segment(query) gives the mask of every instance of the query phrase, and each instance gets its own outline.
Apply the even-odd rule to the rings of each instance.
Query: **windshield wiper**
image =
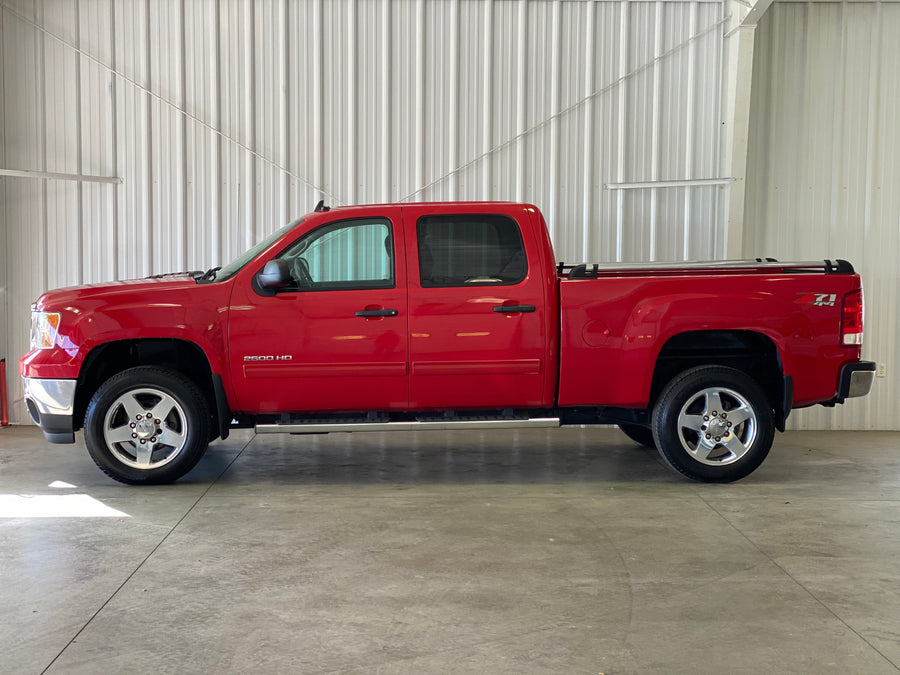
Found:
[[[212,281],[216,278],[216,274],[221,268],[221,266],[217,266],[209,269],[204,273],[200,276],[196,278],[197,283],[202,283],[208,281]]]

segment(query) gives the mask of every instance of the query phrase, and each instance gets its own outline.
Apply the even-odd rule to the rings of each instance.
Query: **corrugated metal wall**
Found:
[[[706,259],[724,256],[722,186],[608,190],[609,183],[720,178],[725,1],[545,2],[534,0],[358,0],[291,2],[274,0],[203,2],[188,0],[4,0],[1,7],[5,168],[123,178],[121,184],[0,177],[6,200],[10,360],[27,350],[28,306],[45,288],[209,266],[224,263],[322,198],[332,204],[435,199],[505,199],[534,201],[547,213],[560,260]],[[12,383],[14,419],[26,420],[19,386]]]
[[[830,411],[818,408],[797,412],[790,421],[794,428],[899,429],[900,345],[898,338],[898,254],[900,250],[900,72],[900,3],[792,3],[774,4],[760,23],[756,35],[744,253],[750,256],[764,254],[807,259],[838,257],[849,259],[862,274],[866,296],[866,340],[863,357],[887,364],[887,377],[876,379],[872,395]]]

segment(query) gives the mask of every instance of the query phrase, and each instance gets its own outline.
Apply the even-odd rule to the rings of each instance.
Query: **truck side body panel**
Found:
[[[561,345],[560,406],[599,405],[639,408],[648,406],[654,368],[660,351],[669,339],[684,332],[720,330],[751,331],[768,337],[777,348],[784,374],[793,378],[794,408],[834,399],[841,365],[860,359],[860,348],[840,345],[841,302],[844,295],[861,287],[858,275],[794,274],[648,274],[642,275],[605,275],[592,279],[563,279],[560,284],[561,320]]]
[[[82,364],[92,350],[113,341],[168,338],[187,341],[197,345],[207,357],[212,373],[226,376],[226,340],[228,299],[231,289],[230,284],[198,286],[191,277],[180,276],[170,278],[135,280],[66,288],[52,293],[52,304],[48,305],[46,294],[36,304],[36,310],[49,308],[62,314],[56,349],[30,351],[20,362],[20,371],[23,376],[39,378],[77,378]]]
[[[247,413],[262,413],[361,410],[405,410],[408,406],[408,322],[405,255],[400,210],[397,206],[369,207],[364,214],[358,210],[325,212],[303,222],[267,252],[259,256],[235,277],[230,309],[229,330],[229,365],[237,403],[235,410]],[[307,237],[313,242],[304,253],[312,265],[311,274],[316,278],[310,287],[266,293],[253,284],[254,277],[268,261],[287,254]],[[330,260],[330,250],[318,250],[344,237],[353,260]],[[321,280],[327,265],[348,275],[381,277],[385,279]],[[369,257],[381,265],[366,269]]]
[[[555,294],[545,280],[555,276],[553,268],[547,269],[542,253],[547,244],[536,235],[531,213],[533,207],[511,204],[477,203],[473,204],[428,204],[404,206],[404,222],[409,270],[410,409],[542,408],[551,406],[555,398],[557,326]],[[472,231],[485,230],[485,261],[472,261],[471,270],[483,268],[488,274],[481,282],[477,276],[464,280],[440,277],[444,270],[467,269],[462,261],[445,261],[447,241],[438,238],[453,236],[453,227]],[[511,260],[499,242],[488,241],[494,227],[505,220],[508,233],[514,222],[524,247],[525,260]],[[503,279],[503,268],[516,268]]]

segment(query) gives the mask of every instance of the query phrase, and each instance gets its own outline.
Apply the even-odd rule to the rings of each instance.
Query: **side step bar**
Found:
[[[277,433],[302,434],[317,434],[337,432],[364,432],[450,430],[477,429],[482,430],[532,428],[555,428],[560,426],[560,418],[532,418],[528,419],[492,420],[399,421],[391,422],[273,424],[260,424],[255,427],[256,434]]]

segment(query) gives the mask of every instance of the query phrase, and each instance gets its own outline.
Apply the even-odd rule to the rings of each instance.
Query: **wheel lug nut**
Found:
[[[708,415],[705,415],[703,419],[705,420],[703,421],[708,421],[710,419]]]
[[[716,442],[719,442],[721,439],[721,437],[717,437],[715,438]]]
[[[719,414],[718,413],[717,411],[713,411],[712,414],[713,417],[715,417]]]
[[[137,434],[135,433],[133,433],[131,434],[132,438],[137,438]]]
[[[702,425],[701,428],[701,430],[706,431],[707,427],[706,425]]]
[[[724,419],[728,416],[727,415],[724,411],[721,415],[721,418]]]
[[[145,444],[146,442],[146,440],[145,439],[141,439],[140,442],[141,444]]]
[[[711,435],[707,433],[705,436],[706,439],[710,439],[711,437]]]
[[[727,422],[727,427],[731,427],[732,425],[732,423],[731,422]]]
[[[155,419],[154,421],[156,425],[159,425],[161,422],[161,420],[159,419]]]
[[[156,436],[152,436],[154,437],[151,437],[150,442],[156,443]]]
[[[136,425],[133,421],[130,425],[131,428],[135,428],[136,426]]]

